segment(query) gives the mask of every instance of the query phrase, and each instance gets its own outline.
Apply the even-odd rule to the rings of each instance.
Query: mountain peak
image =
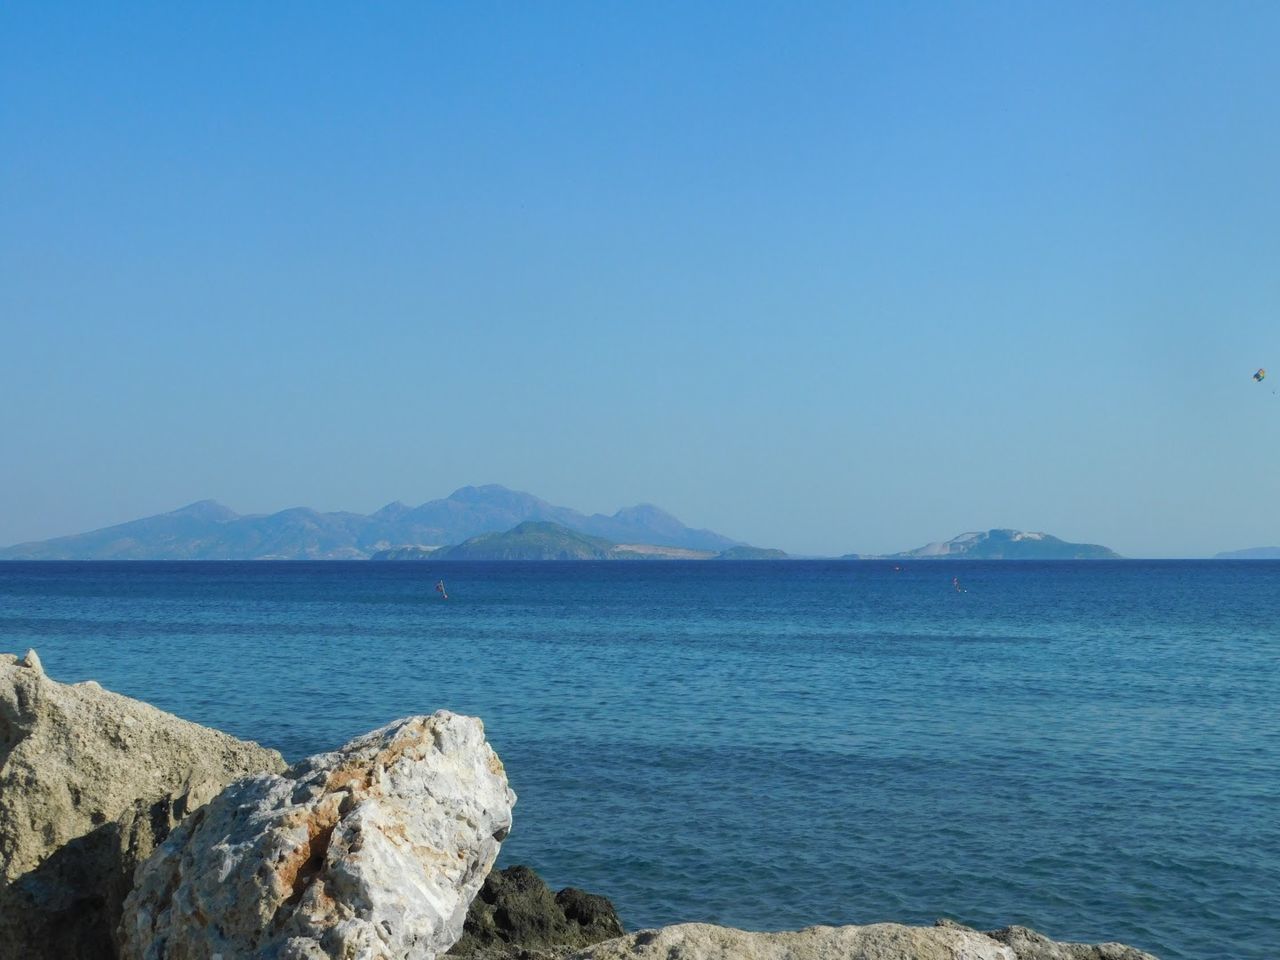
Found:
[[[204,499],[187,505],[170,512],[174,516],[183,516],[220,523],[236,519],[239,515],[234,511],[214,499]]]
[[[596,515],[591,518],[591,532],[624,543],[646,543],[718,552],[742,543],[706,530],[691,529],[673,515],[651,503],[642,503],[637,505],[620,509],[611,517]]]
[[[518,492],[499,484],[484,484],[480,485],[466,485],[457,489],[450,494],[447,499],[468,502],[499,496],[509,495]]]
[[[466,486],[459,488],[449,495],[447,501],[461,504],[486,506],[510,510],[526,510],[551,507],[548,503],[530,493],[514,490],[498,484],[487,484],[478,486]]]

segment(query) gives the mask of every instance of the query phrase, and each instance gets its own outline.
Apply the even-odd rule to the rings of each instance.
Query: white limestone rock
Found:
[[[501,762],[485,740],[481,721],[443,711],[404,719],[352,741],[338,751],[309,758],[280,775],[262,775],[236,783],[184,822],[140,869],[120,927],[121,956],[127,960],[393,960],[433,960],[460,937],[467,908],[491,868],[511,824],[512,793]]]

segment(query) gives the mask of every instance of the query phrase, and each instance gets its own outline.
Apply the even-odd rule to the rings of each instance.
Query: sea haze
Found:
[[[0,649],[38,648],[49,674],[63,681],[87,679],[300,758],[403,715],[445,708],[481,716],[520,798],[503,863],[530,862],[555,886],[574,884],[612,897],[629,928],[697,919],[757,929],[885,920],[925,923],[944,915],[983,927],[1025,922],[1059,939],[1128,941],[1168,960],[1273,959],[1280,856],[1280,638],[1280,563],[1094,561],[957,564],[866,562],[443,564],[419,563],[0,563]],[[431,588],[446,576],[448,602]]]

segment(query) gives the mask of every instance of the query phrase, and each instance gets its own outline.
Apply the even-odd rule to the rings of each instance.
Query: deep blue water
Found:
[[[1270,960],[1280,954],[1280,562],[914,563],[901,572],[876,562],[513,564],[248,563],[0,564],[0,651],[36,646],[50,675],[65,682],[89,678],[183,716],[277,748],[291,759],[326,749],[399,716],[445,708],[481,716],[520,797],[502,861],[532,863],[553,886],[574,885],[611,896],[629,928],[697,919],[756,929],[887,920],[922,923],[947,915],[984,928],[1022,922],[1060,939],[1126,941],[1167,958]],[[431,586],[443,575],[452,599],[441,602]]]

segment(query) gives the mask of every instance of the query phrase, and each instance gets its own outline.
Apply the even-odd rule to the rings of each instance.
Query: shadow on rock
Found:
[[[122,904],[131,884],[130,868],[122,862],[119,824],[109,823],[61,847],[37,867],[0,888],[0,960],[25,960],[33,956],[73,958],[80,960],[114,960],[113,935]]]

